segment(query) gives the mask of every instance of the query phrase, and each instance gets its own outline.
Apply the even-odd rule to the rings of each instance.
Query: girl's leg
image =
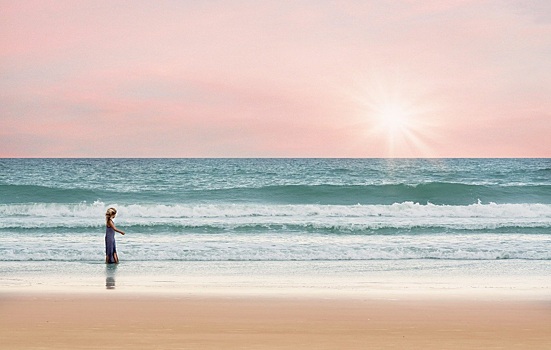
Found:
[[[105,259],[105,263],[108,264],[109,262],[109,256],[106,255]]]
[[[115,263],[119,263],[119,261],[117,253],[115,252],[113,256],[114,257],[114,261]]]

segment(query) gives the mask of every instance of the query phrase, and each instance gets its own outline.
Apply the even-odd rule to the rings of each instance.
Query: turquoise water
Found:
[[[437,275],[453,264],[453,273],[469,274],[491,263],[495,275],[506,276],[517,268],[525,275],[543,275],[551,273],[551,159],[152,159],[0,159],[0,271],[6,280],[62,270],[69,264],[80,264],[80,271],[96,272],[104,258],[104,212],[111,205],[118,209],[116,225],[127,232],[126,236],[117,235],[117,248],[128,273],[138,268],[146,275],[161,265],[177,274],[190,275],[189,265],[198,264],[232,276],[247,274],[253,266],[269,275],[287,276],[300,261],[302,274],[317,275],[319,263],[331,272],[361,276],[367,271],[390,273],[399,265],[400,274],[408,275],[420,269]]]
[[[387,205],[412,201],[420,204],[453,205],[469,205],[480,201],[485,204],[492,202],[500,204],[523,203],[551,204],[551,159],[445,159],[441,160],[379,159],[1,159],[0,164],[0,204],[65,203],[92,203],[97,200],[125,204],[169,204],[240,203],[337,205],[374,204]]]

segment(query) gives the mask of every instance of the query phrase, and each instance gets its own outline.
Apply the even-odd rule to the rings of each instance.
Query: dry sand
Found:
[[[0,349],[278,349],[532,349],[551,349],[551,303],[542,301],[511,300],[443,299],[414,298],[394,300],[288,297],[188,297],[171,295],[92,295],[44,294],[0,295]]]

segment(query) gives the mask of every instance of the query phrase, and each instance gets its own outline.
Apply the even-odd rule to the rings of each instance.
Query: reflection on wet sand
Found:
[[[106,266],[106,284],[105,282],[106,289],[115,289],[116,287],[116,283],[115,279],[117,266],[116,264],[109,264],[107,265]]]

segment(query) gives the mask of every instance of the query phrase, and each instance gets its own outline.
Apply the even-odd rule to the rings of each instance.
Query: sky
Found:
[[[223,0],[92,1],[0,0],[0,157],[551,157],[551,2],[546,0],[516,1],[427,0],[423,1]]]

